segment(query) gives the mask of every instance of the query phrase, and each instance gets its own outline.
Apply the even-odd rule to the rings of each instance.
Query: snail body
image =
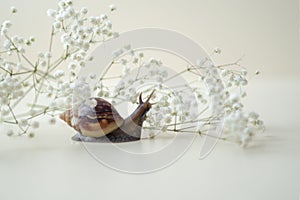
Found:
[[[135,111],[124,120],[121,116],[117,111],[110,103],[105,100],[101,98],[91,98],[96,101],[96,105],[93,109],[90,105],[83,104],[79,106],[78,110],[69,110],[60,115],[60,118],[64,121],[70,126],[74,128],[78,133],[71,138],[76,141],[93,142],[128,142],[133,141],[140,140],[141,136],[142,127],[143,123],[146,118],[146,114],[150,109],[152,105],[149,101],[152,96],[154,92],[153,91],[144,103],[142,99],[142,94],[140,94],[139,99],[139,104]],[[76,123],[71,121],[76,118]]]

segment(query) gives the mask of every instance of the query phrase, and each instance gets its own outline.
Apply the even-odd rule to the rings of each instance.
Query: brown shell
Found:
[[[80,131],[82,135],[86,136],[95,137],[100,137],[112,132],[121,126],[124,122],[124,120],[117,111],[110,103],[105,100],[101,98],[94,98],[97,103],[94,109],[88,105],[83,104],[79,107],[77,115],[77,124],[74,126],[72,126],[70,119],[72,112],[65,112],[63,120],[67,122],[69,126],[73,127],[75,130]]]
[[[73,117],[76,117],[77,119],[77,114],[75,110],[75,112],[72,110],[68,110],[63,113],[59,115],[60,119],[61,119],[66,122],[69,126],[73,127],[75,130],[80,132],[79,126],[77,124],[75,125],[71,125],[73,124],[72,121]]]

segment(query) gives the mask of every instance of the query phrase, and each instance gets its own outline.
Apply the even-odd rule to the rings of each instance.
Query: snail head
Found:
[[[142,97],[142,93],[140,93],[139,98],[139,105],[140,107],[144,107],[147,111],[151,108],[153,104],[154,104],[156,103],[151,103],[149,102],[155,91],[156,90],[153,90],[145,102],[143,102]]]

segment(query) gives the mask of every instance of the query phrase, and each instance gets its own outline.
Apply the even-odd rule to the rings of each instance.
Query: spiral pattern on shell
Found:
[[[69,126],[74,128],[76,131],[80,132],[80,129],[78,125],[76,124],[78,123],[74,123],[75,118],[79,117],[77,116],[77,112],[73,110],[68,110],[63,113],[59,115],[59,118],[66,122]]]

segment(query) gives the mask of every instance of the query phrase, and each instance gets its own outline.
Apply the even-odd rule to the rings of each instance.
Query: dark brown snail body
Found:
[[[136,109],[130,116],[125,119],[122,118],[114,107],[110,103],[105,100],[101,98],[91,98],[96,100],[96,106],[93,108],[87,105],[83,104],[77,109],[79,111],[69,110],[60,115],[60,118],[64,121],[70,126],[74,128],[79,133],[71,138],[76,141],[93,142],[112,142],[116,143],[121,142],[128,142],[133,141],[140,140],[141,136],[142,127],[143,123],[146,118],[146,114],[150,109],[152,104],[148,102],[152,96],[154,92],[154,90],[145,102],[142,101],[142,97],[140,93],[139,100],[139,105]],[[72,123],[73,116],[78,122]]]

